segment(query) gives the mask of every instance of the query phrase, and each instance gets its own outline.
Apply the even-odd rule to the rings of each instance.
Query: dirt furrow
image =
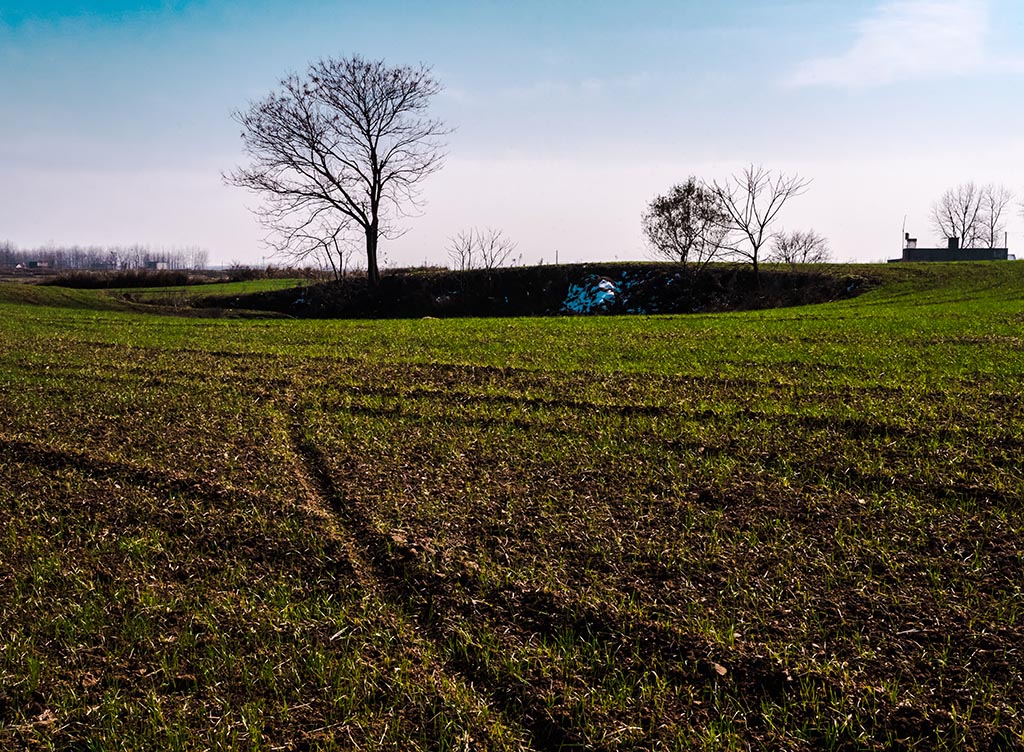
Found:
[[[439,653],[450,653],[443,672],[458,682],[486,694],[492,707],[499,709],[501,716],[519,725],[528,737],[528,747],[540,750],[555,749],[566,750],[586,748],[585,741],[577,731],[551,715],[548,706],[527,681],[501,673],[490,667],[478,647],[463,639],[456,628],[475,607],[473,603],[451,583],[426,570],[391,540],[379,531],[355,504],[338,493],[326,469],[326,462],[319,449],[304,438],[300,424],[292,424],[291,442],[307,482],[315,492],[316,504],[332,511],[354,547],[356,560],[377,593],[415,623],[420,637],[427,637],[435,643]],[[454,652],[444,646],[454,643],[459,647]]]
[[[397,591],[396,583],[384,573],[389,569],[380,567],[381,555],[375,538],[367,536],[367,527],[335,494],[320,462],[319,454],[304,441],[299,425],[292,425],[287,436],[294,461],[294,473],[304,497],[303,507],[319,524],[344,553],[359,585],[365,592],[386,601],[397,616],[394,624],[406,646],[413,646],[425,639],[437,641],[439,634],[433,623],[426,619],[421,609],[410,608],[412,602]],[[433,670],[428,679],[440,697],[453,706],[461,698],[473,698],[480,706],[474,714],[478,717],[495,716],[495,723],[515,730],[517,736],[524,736],[528,730],[518,728],[500,708],[497,713],[472,679],[430,657]],[[494,727],[473,728],[474,739],[481,741],[495,735]]]
[[[241,500],[256,500],[260,496],[246,489],[226,486],[206,478],[201,479],[182,474],[145,467],[126,462],[102,459],[88,453],[62,449],[32,441],[19,440],[0,436],[0,454],[12,461],[18,461],[52,471],[71,469],[83,472],[97,479],[121,482],[164,494],[186,494],[205,501],[218,501],[229,497]]]

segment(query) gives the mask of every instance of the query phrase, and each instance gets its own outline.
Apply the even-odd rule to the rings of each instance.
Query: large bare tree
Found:
[[[750,165],[739,174],[722,183],[714,181],[709,188],[716,194],[724,211],[728,215],[731,238],[727,246],[734,255],[751,262],[755,276],[759,276],[759,262],[763,248],[772,236],[771,228],[785,204],[791,199],[803,194],[811,182],[796,175],[777,173],[760,166]]]
[[[310,65],[304,76],[289,74],[269,96],[234,114],[250,164],[224,176],[228,183],[259,193],[266,201],[258,211],[262,222],[272,230],[275,247],[321,253],[327,248],[342,248],[339,237],[349,230],[363,235],[370,284],[379,283],[379,243],[398,234],[396,221],[420,205],[419,183],[442,165],[447,127],[427,114],[430,101],[442,89],[428,67],[388,66],[382,61],[370,61],[354,56],[341,59],[324,58]],[[314,241],[323,232],[325,244]]]
[[[718,195],[691,176],[686,182],[671,187],[667,194],[655,197],[649,204],[642,217],[643,231],[655,255],[686,265],[691,262],[699,269],[711,262],[719,255],[728,232],[730,216],[724,211]]]
[[[958,185],[946,191],[932,206],[932,226],[942,240],[958,237],[962,248],[981,247],[993,248],[998,246],[1006,226],[1005,213],[1013,198],[1012,192],[1005,186],[993,183],[978,187],[973,181]]]

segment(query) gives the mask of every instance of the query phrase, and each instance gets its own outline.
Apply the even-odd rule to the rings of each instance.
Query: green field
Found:
[[[197,299],[213,296],[228,296],[270,291],[300,287],[310,284],[310,280],[284,277],[230,282],[210,282],[199,284],[143,288],[130,288],[114,290],[107,294],[117,297],[126,297],[133,301],[168,306],[192,305]]]
[[[792,309],[695,316],[373,321],[236,320],[171,317],[122,310],[106,293],[0,285],[0,749],[116,750],[513,749],[1024,749],[1024,263],[873,267],[885,284],[852,301]]]

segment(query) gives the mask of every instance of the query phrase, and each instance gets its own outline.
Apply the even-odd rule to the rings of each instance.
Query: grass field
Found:
[[[168,306],[189,305],[197,299],[212,296],[228,296],[301,287],[311,283],[307,278],[280,278],[258,279],[233,282],[217,282],[166,287],[134,288],[114,290],[112,294],[116,297],[128,297],[131,301]]]
[[[683,317],[371,321],[224,320],[159,316],[121,310],[103,293],[0,287],[0,749],[120,750],[507,749],[1024,749],[1024,263],[911,266],[878,270],[886,284],[853,301],[794,309]]]

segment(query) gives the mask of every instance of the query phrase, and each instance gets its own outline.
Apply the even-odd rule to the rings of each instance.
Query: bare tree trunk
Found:
[[[377,287],[380,281],[380,275],[378,265],[378,235],[375,228],[370,228],[366,234],[367,275],[370,286]]]

